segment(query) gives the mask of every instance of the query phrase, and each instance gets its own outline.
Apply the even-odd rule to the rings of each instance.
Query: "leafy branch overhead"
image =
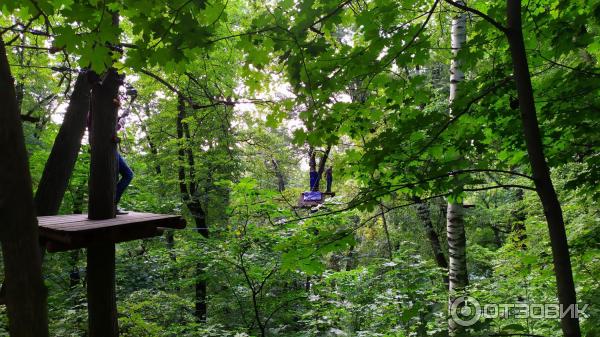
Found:
[[[145,337],[250,336],[596,336],[599,331],[600,223],[598,219],[600,192],[600,1],[539,0],[535,1],[373,0],[25,0],[0,2],[0,239],[3,261],[0,271],[0,336],[141,336]],[[142,240],[133,229],[114,235],[86,235],[89,247],[40,257],[39,244],[54,241],[38,228],[52,219],[86,219],[102,210],[114,214],[118,163],[115,148],[134,175],[118,204],[120,210],[167,215],[187,222],[186,229],[146,228]],[[475,301],[485,308],[501,303],[532,311],[509,310],[496,318],[486,314],[465,324],[460,319]],[[536,311],[554,304],[579,308],[584,315],[558,317]],[[87,219],[64,227],[86,233]],[[72,239],[64,250],[79,244]]]

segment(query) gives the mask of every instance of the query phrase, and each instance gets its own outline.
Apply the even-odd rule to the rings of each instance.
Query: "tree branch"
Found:
[[[310,25],[309,29],[313,30],[313,29],[317,30],[318,35],[319,34],[323,34],[315,28],[315,25],[321,23],[329,18],[333,16],[343,8],[352,2],[352,0],[346,0],[340,4],[331,12],[321,17],[316,21]]]
[[[450,175],[463,173],[480,172],[487,172],[500,173],[514,175],[526,178],[530,180],[534,180],[532,179],[534,178],[528,175],[513,171],[504,170],[496,169],[462,169],[464,170],[460,170],[452,171],[451,170]]]
[[[537,190],[533,187],[525,186],[526,185],[512,184],[498,184],[500,185],[489,186],[478,188],[466,188],[462,190],[464,191],[471,192],[478,191],[482,191],[500,188],[518,188],[532,191],[536,191]]]
[[[425,28],[432,16],[439,2],[439,0],[435,0],[435,1],[428,14],[425,20],[418,30],[409,42],[388,61],[380,68],[384,68],[388,66],[401,54],[413,45],[416,40]]]
[[[28,115],[22,115],[24,114],[20,115],[21,120],[24,121],[32,123],[36,123],[40,121],[40,119],[41,118]]]
[[[508,33],[508,29],[492,18],[484,13],[478,10],[459,3],[449,0],[443,0],[447,3],[462,10],[472,13],[482,18],[490,23],[505,34]]]
[[[441,134],[452,124],[465,114],[468,113],[472,105],[497,89],[503,86],[514,78],[510,76],[500,82],[484,90],[480,94],[469,101],[463,110],[446,122],[432,137],[416,154],[415,157],[423,153],[434,141],[438,139]]]

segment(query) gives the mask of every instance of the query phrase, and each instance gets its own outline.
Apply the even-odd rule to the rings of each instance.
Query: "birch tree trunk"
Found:
[[[447,219],[448,217],[447,223],[449,254],[449,288],[451,300],[452,300],[453,292],[461,292],[468,284],[468,278],[466,262],[466,238],[464,226],[464,209],[461,204],[457,203],[448,203]]]
[[[447,212],[447,237],[449,250],[448,269],[448,275],[449,303],[453,302],[461,295],[468,283],[468,277],[466,261],[466,240],[464,224],[464,210],[461,202],[452,201],[448,203]],[[451,106],[458,94],[458,84],[464,80],[464,74],[461,69],[458,54],[463,45],[466,40],[466,14],[461,11],[452,19],[451,36],[451,45],[453,57],[451,61],[450,72],[450,83],[449,102]],[[449,333],[451,336],[459,334],[464,327],[457,324],[454,320],[449,319]],[[455,1],[459,4],[464,5],[463,1]],[[452,115],[452,108],[449,113]]]

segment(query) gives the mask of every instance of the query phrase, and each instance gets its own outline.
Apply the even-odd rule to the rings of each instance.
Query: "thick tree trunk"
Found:
[[[431,214],[428,205],[418,198],[415,198],[417,213],[423,225],[426,235],[431,246],[434,257],[437,265],[441,268],[447,273],[448,269],[448,263],[445,256],[440,243],[439,237],[433,226],[431,218]],[[447,274],[444,278],[444,282],[448,285],[448,277]]]
[[[37,223],[33,201],[31,180],[14,85],[14,79],[11,74],[3,41],[0,37],[0,109],[0,157],[2,161],[0,168],[0,240],[2,248],[6,281],[6,300],[9,322],[9,329],[11,337],[48,337],[48,328],[46,292],[42,279]]]
[[[106,219],[115,217],[115,199],[117,166],[116,127],[116,121],[118,109],[118,92],[121,81],[115,69],[109,69],[103,79],[92,84],[91,113],[91,122],[89,136],[89,140],[91,152],[90,163],[89,196],[88,212],[90,219]]]
[[[116,160],[116,121],[118,109],[118,91],[121,81],[115,69],[110,68],[102,80],[92,84],[90,139],[91,155],[90,166],[88,215],[90,219],[109,219],[115,217],[115,198],[117,165]],[[87,253],[87,284],[89,337],[118,337],[118,328],[115,286],[115,245],[110,243],[89,247]]]
[[[87,248],[87,288],[89,337],[115,337],[119,336],[116,304],[115,273],[115,244],[104,244]]]
[[[56,138],[49,157],[44,169],[35,197],[35,202],[37,214],[41,216],[46,215],[57,215],[70,178],[75,165],[81,144],[81,140],[85,131],[87,114],[88,114],[90,98],[90,86],[86,74],[83,72],[78,75],[63,122]]]
[[[521,18],[521,2],[517,0],[507,0],[507,36],[513,63],[516,86],[523,125],[525,141],[537,193],[541,201],[548,225],[553,256],[553,260],[557,286],[558,297],[560,304],[566,307],[571,305],[576,306],[576,295],[565,228],[561,206],[554,188],[544,153],[542,139],[537,118],[533,93],[523,36]],[[579,318],[566,315],[561,320],[561,325],[564,336],[569,337],[576,337],[581,336]]]

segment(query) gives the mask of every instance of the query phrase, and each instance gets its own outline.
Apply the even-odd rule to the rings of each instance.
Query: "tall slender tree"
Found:
[[[416,205],[417,214],[423,225],[426,235],[431,247],[433,255],[437,265],[445,271],[445,273],[448,273],[448,262],[445,255],[441,245],[438,233],[436,232],[434,228],[428,203],[423,202],[420,198],[416,197],[413,200],[415,201]],[[443,279],[447,285],[449,281],[447,275]]]
[[[202,202],[198,188],[195,166],[195,160],[191,142],[189,126],[185,120],[187,116],[185,100],[180,94],[178,101],[178,112],[176,120],[177,138],[179,142],[178,155],[178,173],[180,193],[183,201],[193,217],[196,227],[196,231],[205,238],[209,238],[209,231],[205,208]],[[197,320],[201,322],[205,322],[207,318],[207,312],[208,308],[207,299],[208,280],[206,278],[205,265],[199,261],[196,266],[196,274],[197,280],[195,286],[195,315]],[[186,166],[188,170],[186,175]]]
[[[507,0],[507,20],[506,35],[509,43],[518,97],[524,136],[536,190],[543,207],[549,230],[559,302],[565,306],[577,306],[576,294],[562,209],[552,181],[543,146],[542,137],[536,112],[535,101],[523,35],[521,13],[521,0]],[[561,319],[563,334],[567,337],[577,337],[581,336],[579,321],[577,315],[565,315]]]
[[[525,144],[536,190],[542,204],[549,230],[557,288],[558,298],[561,305],[572,308],[577,305],[576,294],[562,209],[551,178],[542,140],[542,136],[536,111],[535,101],[523,33],[521,0],[506,0],[506,15],[507,21],[505,26],[484,13],[460,3],[447,0],[445,1],[463,10],[471,12],[483,18],[499,30],[506,36],[509,46],[518,100],[518,106],[520,111]],[[561,327],[564,335],[569,337],[581,335],[578,315],[565,315],[561,319]]]
[[[446,228],[449,252],[448,253],[448,276],[449,302],[451,303],[455,301],[465,289],[468,284],[468,280],[466,250],[466,240],[464,218],[464,211],[462,202],[455,199],[448,202],[447,215],[447,224]],[[466,14],[463,12],[458,12],[452,20],[451,33],[451,45],[453,57],[451,61],[450,72],[450,83],[449,104],[452,105],[455,101],[459,93],[459,83],[464,80],[464,76],[458,54],[466,40]],[[451,336],[459,333],[463,327],[457,324],[454,320],[449,319],[449,332]],[[462,0],[456,2],[463,4]]]

